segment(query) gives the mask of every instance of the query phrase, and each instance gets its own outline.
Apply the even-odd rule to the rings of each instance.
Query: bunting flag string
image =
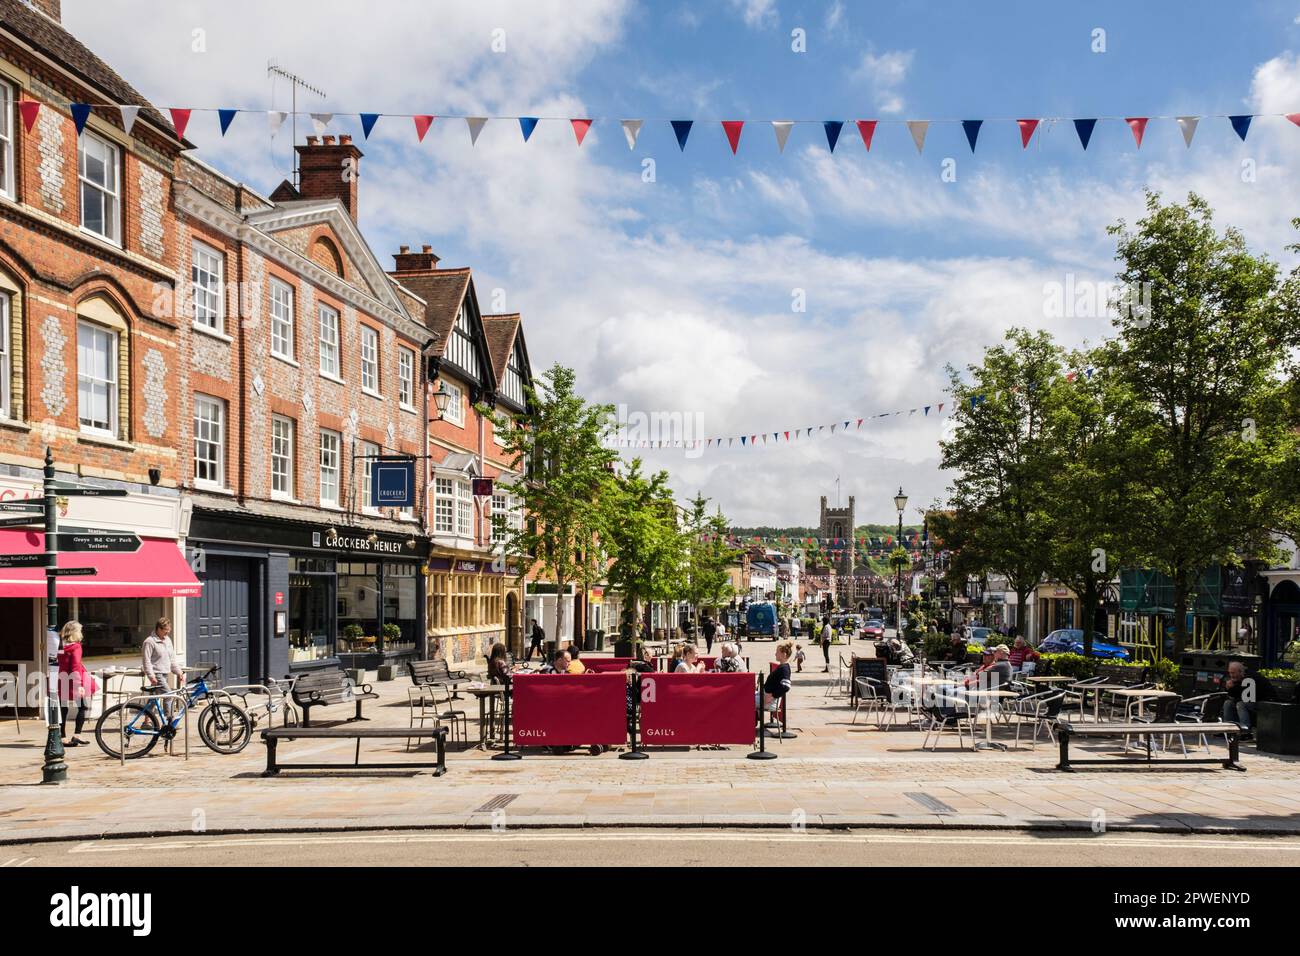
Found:
[[[413,121],[418,142],[423,140],[435,117],[465,120],[474,146],[488,120],[516,120],[526,144],[541,123],[560,122],[570,124],[579,148],[594,124],[619,122],[629,149],[635,149],[646,122],[668,122],[680,150],[684,151],[694,126],[700,119],[672,119],[535,116],[471,116],[456,114],[418,114],[374,112],[298,112],[238,107],[165,107],[178,138],[184,138],[193,113],[216,113],[221,137],[226,135],[238,113],[263,113],[267,118],[271,137],[276,135],[287,117],[299,115],[309,118],[317,136],[322,135],[339,116],[356,116],[364,139],[368,139],[380,117],[403,117]],[[1300,127],[1300,112],[1279,113],[1071,117],[988,117],[976,119],[854,119],[865,150],[870,152],[879,124],[904,125],[919,155],[923,152],[932,124],[959,124],[972,154],[976,149],[985,125],[992,123],[1015,123],[1022,149],[1026,149],[1038,131],[1066,121],[1072,123],[1082,149],[1087,150],[1099,122],[1123,122],[1129,129],[1136,147],[1140,150],[1150,121],[1174,121],[1189,149],[1203,118],[1226,119],[1233,133],[1244,143],[1255,120],[1262,117],[1280,117]],[[835,152],[847,119],[719,119],[732,154],[738,154],[743,127],[752,122],[768,123],[774,131],[778,153],[783,153],[794,126],[802,124],[821,125],[829,152]],[[66,103],[66,108],[80,134],[93,109],[116,110],[129,134],[145,104],[94,103]],[[31,130],[44,103],[24,98],[18,103],[25,129]]]

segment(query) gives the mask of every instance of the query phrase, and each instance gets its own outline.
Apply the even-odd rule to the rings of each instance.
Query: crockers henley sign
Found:
[[[368,535],[358,534],[351,535],[328,531],[319,534],[321,546],[327,549],[348,552],[354,552],[399,555],[403,553],[403,542],[378,538],[372,540]]]
[[[379,458],[371,461],[371,506],[377,508],[388,507],[407,508],[415,506],[415,463],[412,459],[390,460]]]

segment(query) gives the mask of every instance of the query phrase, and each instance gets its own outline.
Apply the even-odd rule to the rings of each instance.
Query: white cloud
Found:
[[[870,50],[864,53],[858,67],[852,72],[852,79],[868,84],[876,95],[876,107],[881,113],[894,114],[901,112],[904,104],[899,90],[908,76],[914,57],[914,51],[887,51],[878,54]]]
[[[778,14],[776,6],[776,0],[730,0],[732,8],[740,12],[746,25],[752,28],[766,28],[775,26],[778,21]]]

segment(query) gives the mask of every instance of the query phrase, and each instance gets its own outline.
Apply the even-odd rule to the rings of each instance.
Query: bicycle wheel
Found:
[[[126,759],[138,758],[148,753],[158,741],[160,730],[159,720],[153,710],[139,704],[127,703],[115,705],[106,709],[96,723],[95,732],[96,740],[101,750],[114,759],[121,759],[124,751]]]
[[[220,754],[234,754],[243,750],[251,739],[252,729],[247,715],[235,705],[227,702],[213,702],[204,708],[198,722],[198,728],[201,739],[211,749]]]

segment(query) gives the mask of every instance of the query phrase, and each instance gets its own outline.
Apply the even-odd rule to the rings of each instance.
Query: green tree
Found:
[[[642,461],[638,458],[633,460],[626,473],[617,477],[604,503],[608,510],[604,523],[607,528],[606,543],[611,559],[607,574],[610,585],[621,593],[623,602],[619,633],[623,640],[637,641],[643,602],[666,599],[679,584],[685,559],[685,538],[678,526],[676,508],[668,483],[668,475],[664,470],[647,477],[642,470]]]
[[[1109,357],[1111,372],[1134,397],[1118,426],[1131,434],[1137,451],[1129,464],[1134,527],[1144,560],[1173,579],[1175,654],[1181,654],[1187,644],[1186,611],[1201,569],[1271,550],[1267,533],[1285,518],[1281,485],[1296,451],[1293,411],[1283,370],[1297,339],[1295,276],[1284,282],[1275,263],[1249,251],[1241,234],[1232,228],[1217,232],[1209,204],[1193,193],[1185,205],[1162,203],[1158,194],[1148,193],[1146,214],[1131,231],[1122,221],[1109,230],[1117,237],[1118,278],[1141,307],[1123,309],[1115,322],[1120,337]]]
[[[533,564],[556,583],[557,596],[563,595],[571,583],[590,579],[599,549],[593,549],[593,540],[603,526],[604,501],[609,497],[615,453],[602,444],[613,422],[613,406],[589,403],[576,392],[574,371],[556,363],[527,394],[529,414],[515,424],[491,409],[483,409],[506,439],[503,453],[517,476],[500,483],[503,489],[523,501],[525,520],[516,528],[498,525],[505,534],[504,554],[518,561],[522,578]],[[556,642],[564,640],[568,626],[565,602],[557,597]]]
[[[690,501],[685,523],[686,571],[682,596],[691,604],[694,622],[698,629],[700,607],[716,609],[733,595],[728,567],[740,552],[727,545],[728,524],[720,509],[711,515],[708,510],[709,500],[697,492],[696,497]]]
[[[1011,329],[1005,343],[986,349],[981,365],[967,367],[968,383],[957,369],[949,367],[950,391],[953,397],[953,436],[940,442],[942,468],[956,470],[946,507],[959,513],[959,518],[944,522],[950,548],[964,554],[953,564],[953,574],[963,569],[971,573],[995,572],[1004,575],[1017,596],[1017,623],[1024,627],[1027,599],[1050,564],[1047,542],[1050,476],[1047,423],[1051,383],[1059,375],[1063,357],[1048,333]]]

